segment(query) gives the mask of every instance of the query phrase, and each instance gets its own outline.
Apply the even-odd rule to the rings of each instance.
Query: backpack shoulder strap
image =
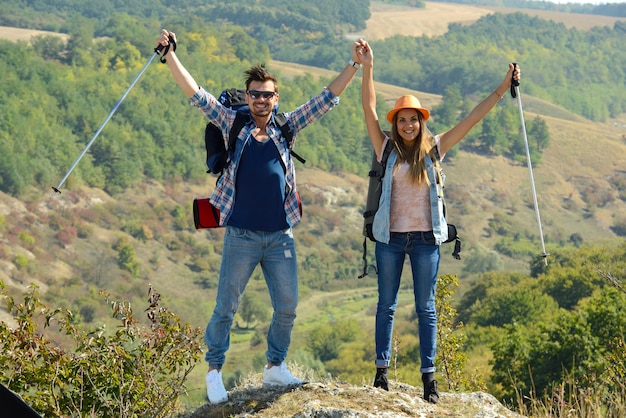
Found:
[[[446,215],[446,207],[445,200],[443,194],[443,190],[444,186],[443,182],[444,180],[442,172],[439,149],[439,148],[436,144],[432,149],[435,156],[435,161],[429,154],[429,156],[433,162],[434,167],[436,171],[437,181],[441,188],[441,196],[443,204],[444,218]]]
[[[294,139],[294,133],[288,122],[284,112],[274,114],[275,120],[282,133],[283,138],[287,141],[288,148],[292,156],[302,163],[306,163],[306,160],[298,154],[292,149],[293,137]]]
[[[383,151],[383,156],[382,154],[381,162],[383,166],[383,173],[385,169],[387,161],[391,152],[393,149],[392,141],[391,138],[389,138]]]
[[[292,144],[294,135],[291,128],[288,123],[286,118],[285,113],[281,112],[282,113],[276,113],[274,116],[276,122],[281,131],[283,136],[287,142],[290,149]]]
[[[434,166],[437,171],[437,182],[439,183],[443,183],[443,177],[441,163],[441,157],[439,151],[439,147],[436,145],[432,147],[433,155],[434,153],[434,159],[430,153],[428,155],[433,163]]]
[[[293,131],[290,126],[284,113],[278,113],[274,116],[277,124],[281,131],[283,137],[286,141],[291,154],[297,159],[304,164],[307,161],[291,149],[294,135]],[[249,114],[244,112],[238,111],[230,131],[227,151],[229,152],[233,151],[235,146],[238,135],[249,120]]]
[[[441,156],[440,158],[439,147],[438,145],[435,145],[433,148],[435,156],[438,162],[439,160],[440,162]]]
[[[234,151],[235,146],[237,138],[239,134],[248,121],[249,119],[249,114],[239,111],[237,111],[233,124],[229,133],[229,138],[227,151],[230,152]]]

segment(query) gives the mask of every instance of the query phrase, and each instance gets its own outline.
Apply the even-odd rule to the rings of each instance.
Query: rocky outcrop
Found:
[[[390,418],[413,417],[463,417],[486,418],[521,418],[521,416],[502,405],[494,396],[483,392],[463,393],[442,393],[438,404],[430,404],[424,400],[422,389],[403,384],[394,383],[388,392],[367,385],[359,386],[333,382],[315,383],[290,388],[266,388],[256,384],[249,384],[229,391],[229,402],[217,405],[205,405],[190,413],[178,418],[240,417],[342,418]]]

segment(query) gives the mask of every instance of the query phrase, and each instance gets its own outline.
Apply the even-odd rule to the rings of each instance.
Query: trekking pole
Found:
[[[53,191],[50,197],[52,197],[55,192],[60,194],[61,193],[60,189],[71,173],[88,150],[108,122],[139,79],[156,56],[160,54],[164,47],[163,45],[159,45],[153,50],[155,51],[132,82],[131,84],[119,100],[96,132],[67,172],[63,178],[56,187],[52,186]],[[169,45],[168,45],[164,54],[166,54],[169,49]]]
[[[540,255],[543,257],[545,265],[547,266],[547,255],[545,246],[539,209],[533,173],[531,160],[528,140],[525,125],[523,112],[521,98],[519,91],[519,81],[512,78],[511,90],[511,94],[513,98],[517,97],[519,109],[521,124],[525,142],[525,147],[528,167],[530,176],[530,180],[533,199],[536,218],[538,225],[539,232],[543,253]],[[513,63],[514,67],[518,64],[517,63]]]

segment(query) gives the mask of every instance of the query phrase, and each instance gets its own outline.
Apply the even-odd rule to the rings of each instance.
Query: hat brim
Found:
[[[429,110],[424,108],[408,107],[401,107],[399,108],[395,108],[391,110],[387,113],[387,121],[391,124],[393,124],[393,119],[397,112],[404,109],[413,109],[421,113],[425,122],[427,119],[428,121],[430,114]]]

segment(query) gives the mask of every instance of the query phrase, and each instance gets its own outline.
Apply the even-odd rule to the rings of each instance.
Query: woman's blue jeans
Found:
[[[205,358],[210,368],[221,369],[225,361],[225,354],[230,344],[230,332],[234,316],[241,301],[242,294],[256,266],[260,264],[269,292],[273,309],[273,314],[267,335],[268,348],[265,356],[269,364],[280,365],[286,358],[291,339],[291,334],[295,319],[298,300],[298,283],[295,247],[291,228],[283,231],[271,232],[254,231],[228,226],[225,232],[221,266],[215,307],[205,333],[205,341],[208,347]]]
[[[412,270],[415,306],[417,314],[421,361],[421,373],[429,373],[435,371],[434,359],[436,354],[437,319],[435,305],[435,293],[440,255],[439,246],[435,245],[435,241],[432,232],[416,232],[396,233],[392,232],[388,244],[376,242],[376,259],[378,271],[378,290],[379,296],[376,315],[375,340],[376,346],[376,367],[388,367],[391,359],[393,325],[398,299],[398,294],[405,258],[408,254]]]

